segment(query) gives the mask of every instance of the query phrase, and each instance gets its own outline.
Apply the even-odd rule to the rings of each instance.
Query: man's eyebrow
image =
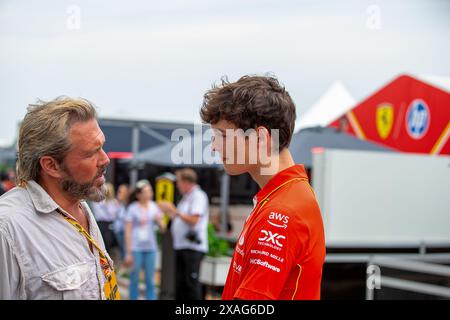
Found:
[[[106,137],[102,131],[100,129],[95,138],[98,138],[96,137],[101,136],[101,138],[103,138],[106,142]]]
[[[106,142],[106,138],[102,132],[100,132],[96,137],[96,138],[100,135],[102,135],[103,140],[104,139],[100,145],[95,147],[94,149],[94,147],[90,148],[90,150],[85,152],[88,154],[89,154],[93,152],[97,152],[103,148],[103,147]]]
[[[103,148],[106,142],[106,139],[104,139],[100,146],[96,149],[98,151]]]
[[[106,137],[102,131],[100,131],[98,135],[97,134],[96,138],[100,136],[101,141],[102,139],[101,148],[106,142]]]

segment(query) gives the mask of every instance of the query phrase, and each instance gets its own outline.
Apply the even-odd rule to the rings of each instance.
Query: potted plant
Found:
[[[228,242],[224,239],[218,239],[214,226],[210,223],[208,226],[208,239],[209,251],[202,261],[200,271],[200,282],[212,286],[224,286],[231,261],[231,257],[228,256],[229,248]]]

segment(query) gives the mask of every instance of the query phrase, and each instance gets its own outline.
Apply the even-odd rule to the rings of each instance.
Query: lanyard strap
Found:
[[[69,217],[65,214],[58,208],[57,211],[62,215],[64,219],[70,223],[79,232],[96,248],[99,254],[101,267],[104,275],[107,281],[110,281],[112,275],[113,269],[110,264],[105,254],[96,242],[88,232],[84,229],[82,225],[75,220]]]
[[[88,232],[75,220],[67,216],[63,213],[58,210],[61,215],[62,213],[63,218],[67,221],[73,226],[96,248],[98,252],[100,257],[107,260],[106,256],[102,250],[96,242]]]
[[[96,242],[86,230],[74,219],[69,217],[65,214],[59,209],[56,210],[63,216],[63,218],[67,221],[89,241],[97,250],[99,254],[101,267],[106,280],[103,289],[105,296],[107,300],[120,300],[120,294],[115,273],[108,260],[105,254]]]

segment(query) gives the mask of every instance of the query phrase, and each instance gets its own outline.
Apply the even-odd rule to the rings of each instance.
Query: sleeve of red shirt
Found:
[[[286,286],[286,280],[294,268],[300,269],[297,263],[307,254],[309,239],[309,227],[299,219],[289,221],[287,228],[277,227],[270,224],[268,218],[271,210],[265,210],[254,226],[247,236],[246,241],[246,259],[245,267],[242,272],[241,284],[234,296],[235,299],[254,300],[279,299],[283,290],[293,290],[293,288]],[[278,209],[279,212],[286,212],[288,210]]]

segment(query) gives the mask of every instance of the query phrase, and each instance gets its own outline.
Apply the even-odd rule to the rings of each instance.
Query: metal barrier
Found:
[[[404,271],[430,275],[441,276],[450,279],[450,267],[438,264],[435,262],[450,263],[450,258],[448,254],[421,254],[414,257],[410,256],[408,258],[404,257],[395,257],[395,255],[385,256],[387,255],[374,255],[369,257],[367,267],[366,290],[366,300],[374,300],[375,294],[375,290],[385,287],[403,290],[411,292],[426,294],[450,299],[450,287],[431,284],[415,281],[385,276],[381,274],[381,267]]]

